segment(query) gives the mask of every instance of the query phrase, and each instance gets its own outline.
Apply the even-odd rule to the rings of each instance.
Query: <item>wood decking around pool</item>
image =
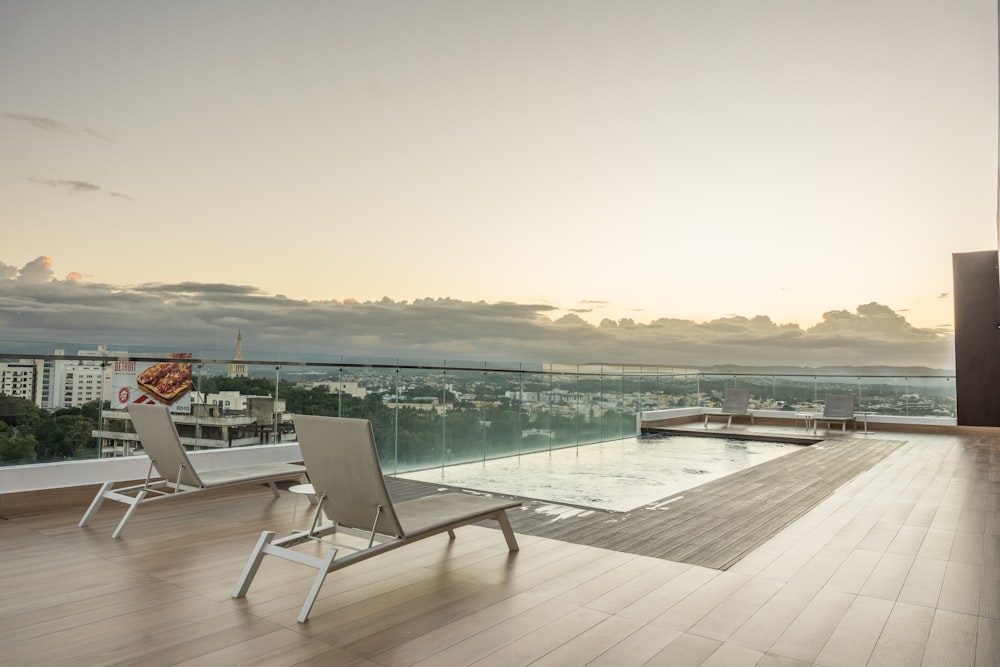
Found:
[[[875,465],[898,448],[904,441],[858,437],[826,440],[780,457],[624,513],[564,506],[542,500],[522,498],[523,510],[510,512],[512,527],[518,533],[725,570],[831,495],[837,488]],[[387,478],[392,496],[404,499],[441,492],[443,485],[391,477]],[[495,489],[476,489],[488,493]]]

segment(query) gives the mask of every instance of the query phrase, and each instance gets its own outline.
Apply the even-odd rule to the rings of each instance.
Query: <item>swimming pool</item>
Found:
[[[803,445],[775,442],[671,435],[633,438],[399,474],[398,477],[469,489],[506,494],[564,504],[618,511],[626,511],[655,502],[691,488],[798,450]]]

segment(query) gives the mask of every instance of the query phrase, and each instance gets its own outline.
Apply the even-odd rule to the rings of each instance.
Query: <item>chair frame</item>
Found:
[[[835,423],[840,423],[842,427],[842,432],[846,432],[846,426],[849,421],[854,422],[855,431],[857,428],[857,422],[854,413],[854,394],[829,394],[825,397],[823,414],[813,416],[813,433],[816,434],[818,422],[824,422],[828,425]]]
[[[756,422],[753,413],[748,408],[750,393],[750,388],[731,388],[726,390],[722,408],[719,412],[705,412],[704,419],[704,427],[708,428],[709,421],[710,417],[727,418],[726,428],[731,428],[733,416],[749,416],[752,425]]]
[[[270,463],[212,470],[198,473],[181,443],[167,406],[156,404],[132,404],[128,410],[149,462],[145,478],[142,483],[113,489],[115,482],[103,483],[78,525],[86,527],[105,501],[112,500],[128,505],[125,513],[112,533],[112,538],[118,538],[139,505],[187,496],[195,493],[223,487],[252,483],[267,484],[275,497],[281,497],[274,482],[288,480],[306,481],[304,466],[290,463]]]
[[[317,572],[297,619],[301,623],[306,623],[328,573],[444,532],[453,540],[456,528],[486,520],[496,520],[511,553],[520,550],[505,510],[519,507],[522,502],[454,492],[445,493],[394,503],[390,497],[379,462],[373,431],[368,420],[331,417],[297,416],[295,420],[301,452],[319,503],[311,527],[275,540],[276,531],[265,531],[260,535],[234,588],[233,598],[245,598],[266,554],[315,568]],[[329,549],[324,555],[317,557],[292,548],[312,540],[319,541]],[[368,546],[358,547],[323,539],[335,533],[364,538]],[[341,550],[350,552],[337,558]]]

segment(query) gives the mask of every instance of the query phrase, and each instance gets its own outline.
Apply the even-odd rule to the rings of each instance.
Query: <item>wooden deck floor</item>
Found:
[[[242,488],[139,509],[121,540],[109,539],[121,508],[104,507],[88,529],[77,528],[80,512],[44,512],[0,521],[0,661],[5,665],[503,665],[757,665],[763,667],[802,665],[1000,665],[1000,431],[951,435],[878,434],[869,441],[894,440],[899,445],[842,485],[725,570],[519,532],[520,552],[509,555],[499,531],[475,525],[460,529],[454,542],[441,535],[331,574],[306,625],[294,621],[313,574],[296,563],[267,559],[246,599],[231,599],[232,587],[260,530],[301,528],[308,504],[290,493],[274,500],[266,489]],[[863,451],[845,440],[829,448]]]

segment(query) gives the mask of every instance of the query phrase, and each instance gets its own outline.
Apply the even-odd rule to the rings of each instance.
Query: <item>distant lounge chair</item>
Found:
[[[150,460],[145,480],[142,484],[112,489],[114,482],[107,482],[102,485],[88,509],[79,523],[81,527],[87,526],[106,498],[129,505],[127,510],[112,534],[112,538],[118,538],[126,523],[140,504],[187,496],[191,493],[240,484],[256,483],[269,485],[275,497],[280,496],[274,482],[284,480],[305,480],[305,468],[301,465],[286,463],[268,463],[198,472],[192,464],[178,436],[175,426],[165,405],[151,404],[130,404],[128,410],[143,448]],[[154,468],[159,479],[152,479]]]
[[[275,531],[264,531],[252,551],[233,593],[234,599],[245,596],[265,555],[272,555],[312,567],[318,571],[297,619],[300,623],[306,622],[327,575],[335,570],[446,531],[453,540],[455,528],[489,519],[497,520],[511,553],[519,549],[505,510],[519,506],[521,502],[495,499],[461,493],[446,493],[395,503],[390,498],[380,465],[372,427],[368,420],[299,415],[294,419],[301,452],[319,503],[311,528],[275,540]],[[360,547],[328,543],[331,549],[322,556],[315,556],[290,548],[312,539],[319,539],[336,532],[362,538],[368,545]],[[350,552],[335,561],[339,549]],[[333,524],[320,525],[324,514]]]
[[[828,394],[825,398],[823,414],[813,416],[814,435],[817,431],[817,422],[825,422],[828,424],[839,422],[842,427],[842,431],[846,433],[846,425],[848,421],[854,422],[855,429],[857,425],[854,415],[854,396],[851,394]]]
[[[748,407],[750,394],[750,389],[746,388],[731,388],[726,390],[722,408],[720,412],[705,412],[704,428],[708,428],[709,417],[714,417],[727,418],[727,423],[726,428],[731,427],[732,420],[734,416],[750,416],[751,424],[755,423],[753,414],[749,411]]]

